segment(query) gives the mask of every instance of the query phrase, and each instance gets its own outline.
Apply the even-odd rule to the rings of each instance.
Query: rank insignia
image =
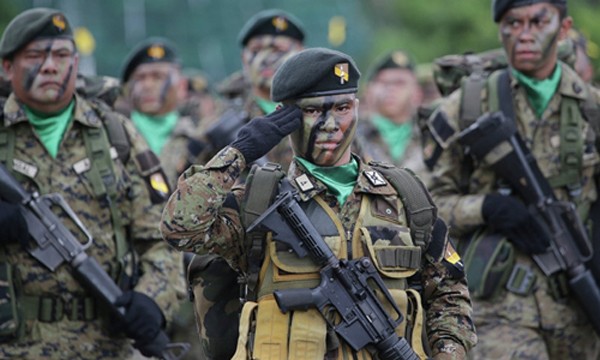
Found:
[[[149,57],[156,59],[162,59],[165,55],[165,49],[160,45],[153,45],[148,48],[147,53]]]
[[[295,179],[295,181],[300,189],[304,192],[314,189],[314,186],[306,174],[303,174]]]
[[[66,28],[66,23],[65,19],[62,15],[58,14],[52,17],[52,22],[55,27],[58,28],[61,32],[65,30]]]
[[[281,32],[285,31],[288,27],[288,23],[285,17],[279,16],[278,17],[274,17],[272,20],[272,24],[276,30],[277,32]]]
[[[348,63],[340,63],[335,65],[334,71],[335,75],[336,76],[340,78],[340,84],[344,84],[348,82],[349,80],[349,67]]]
[[[387,183],[383,177],[380,173],[374,170],[367,170],[363,172],[365,176],[372,185],[377,187],[378,186],[383,186],[387,184]]]
[[[167,196],[169,193],[169,188],[161,172],[157,172],[157,173],[152,174],[150,178],[150,184],[153,189],[162,195]]]

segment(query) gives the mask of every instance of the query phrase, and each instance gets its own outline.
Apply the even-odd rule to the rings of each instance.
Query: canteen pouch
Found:
[[[24,335],[24,322],[22,316],[21,310],[19,306],[17,297],[19,292],[18,279],[15,268],[9,263],[4,261],[0,261],[0,343],[17,340]]]
[[[461,244],[459,252],[463,255],[463,261],[465,266],[469,290],[472,297],[483,300],[490,299],[498,295],[501,290],[504,289],[506,284],[515,264],[515,252],[513,247],[503,235],[480,230],[475,232],[469,239]]]

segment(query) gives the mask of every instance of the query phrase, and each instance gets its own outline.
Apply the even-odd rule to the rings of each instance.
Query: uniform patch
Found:
[[[459,255],[456,251],[453,246],[450,242],[448,242],[445,251],[444,255],[444,259],[453,265],[457,264],[461,259]]]
[[[150,177],[150,184],[152,188],[163,195],[163,193],[166,197],[169,193],[169,188],[166,182],[164,177],[161,172],[153,173]]]
[[[384,186],[388,183],[386,181],[380,173],[374,170],[367,170],[362,174],[364,174],[368,181],[374,186]]]
[[[340,78],[340,84],[344,84],[348,82],[349,80],[349,67],[348,63],[339,63],[335,65],[334,70],[335,75]]]
[[[84,159],[77,162],[73,165],[73,168],[76,174],[81,174],[88,171],[91,167],[91,162],[88,157]]]
[[[17,159],[13,159],[13,170],[26,176],[30,178],[34,178],[38,172],[38,168],[35,166],[27,163],[23,161]]]
[[[303,174],[295,179],[295,181],[300,189],[304,192],[314,189],[314,186],[306,174]]]

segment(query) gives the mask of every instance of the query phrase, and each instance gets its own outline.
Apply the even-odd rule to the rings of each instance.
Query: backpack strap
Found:
[[[7,98],[0,97],[0,163],[4,164],[8,169],[12,169],[12,161],[14,156],[15,138],[14,134],[12,129],[4,126],[4,106]],[[9,166],[9,162],[11,163]]]
[[[242,223],[246,229],[267,209],[278,192],[279,182],[285,175],[281,169],[281,165],[273,163],[267,163],[261,166],[253,165],[246,182],[246,188],[245,195],[241,209],[241,215]],[[256,298],[256,293],[259,273],[264,255],[264,244],[266,232],[257,229],[246,234],[247,265],[245,281],[246,290],[243,295],[248,299],[253,300]]]
[[[372,162],[368,164],[373,167],[383,174],[396,190],[405,208],[407,220],[411,232],[411,236],[416,245],[426,251],[430,243],[432,229],[437,217],[437,209],[427,189],[420,179],[415,175],[413,171],[407,168],[399,168],[387,163],[376,162]]]

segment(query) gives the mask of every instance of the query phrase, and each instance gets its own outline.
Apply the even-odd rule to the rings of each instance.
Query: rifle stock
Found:
[[[125,309],[114,305],[115,301],[124,293],[101,266],[95,258],[88,256],[85,251],[93,242],[93,238],[79,219],[59,193],[40,196],[36,193],[32,194],[28,193],[7,170],[4,166],[0,164],[0,197],[6,201],[15,204],[19,204],[28,226],[30,236],[36,246],[28,246],[26,250],[36,259],[52,272],[65,263],[71,267],[74,277],[88,290],[113,312],[115,316],[124,319]],[[189,350],[189,343],[171,343],[165,331],[160,331],[153,341],[161,350],[160,354],[154,355],[166,360],[178,360]],[[64,224],[52,210],[52,206],[58,206],[85,236],[86,241],[83,245]]]

